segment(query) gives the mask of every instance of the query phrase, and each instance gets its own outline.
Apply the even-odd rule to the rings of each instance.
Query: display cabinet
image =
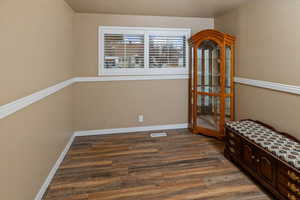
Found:
[[[215,30],[205,30],[196,34],[189,39],[190,51],[190,66],[189,89],[189,127],[193,133],[199,133],[210,136],[221,138],[224,136],[224,125],[227,120],[234,120],[234,49],[235,37]]]

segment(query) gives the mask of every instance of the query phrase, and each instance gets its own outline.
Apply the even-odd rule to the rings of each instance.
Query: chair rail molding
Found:
[[[39,101],[48,96],[74,83],[75,79],[73,78],[70,79],[65,81],[64,81],[55,85],[42,90],[25,97],[19,99],[10,103],[0,106],[0,119],[2,119],[26,107],[34,103]]]
[[[178,75],[165,75],[143,76],[111,76],[89,77],[75,77],[52,86],[37,92],[30,95],[4,105],[0,105],[0,120],[32,104],[41,100],[46,97],[59,91],[66,87],[71,85],[75,83],[90,82],[95,82],[118,81],[126,81],[141,80],[139,81],[148,80],[169,80],[188,79],[188,75],[184,74]],[[283,92],[300,95],[300,86],[291,85],[287,85],[273,82],[264,81],[251,79],[238,77],[235,77],[235,83],[253,86]]]
[[[264,81],[252,79],[237,77],[235,77],[235,83],[252,86],[278,91],[283,92],[300,95],[300,86],[290,85],[283,84],[274,82]]]
[[[141,80],[139,81],[148,80],[171,80],[184,79],[188,79],[188,75],[186,74],[180,74],[176,75],[162,75],[134,76],[110,76],[88,77],[76,77],[62,82],[55,85],[34,93],[30,95],[4,105],[0,105],[0,120],[32,104],[41,100],[46,97],[59,91],[64,88],[73,84],[73,83],[88,82],[95,82],[118,81],[126,81]]]

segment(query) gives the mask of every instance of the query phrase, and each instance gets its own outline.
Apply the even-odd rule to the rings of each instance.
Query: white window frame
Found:
[[[99,26],[98,37],[98,76],[107,75],[161,75],[184,74],[188,74],[189,68],[189,56],[188,39],[191,35],[191,28],[162,28],[128,27],[104,26]],[[140,68],[108,69],[104,68],[104,34],[108,33],[113,34],[126,34],[130,33],[135,34],[145,34],[145,40],[144,49],[145,47],[144,56],[144,64],[145,62],[144,68]],[[186,41],[186,64],[184,68],[149,68],[149,32],[152,35],[158,35],[163,36],[161,35],[174,36],[186,36],[187,40]]]

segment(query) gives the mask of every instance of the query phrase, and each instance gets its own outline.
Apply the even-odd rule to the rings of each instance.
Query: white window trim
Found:
[[[105,26],[100,26],[98,30],[98,76],[109,75],[117,76],[128,75],[161,75],[188,74],[189,68],[189,54],[188,41],[186,44],[186,68],[156,68],[158,69],[153,68],[149,68],[149,38],[148,36],[150,32],[153,36],[153,34],[164,35],[170,36],[171,35],[185,35],[187,39],[191,36],[191,28],[160,28],[138,27],[127,27]],[[124,69],[104,69],[104,41],[104,33],[118,33],[123,34],[130,33],[145,34],[145,64],[144,68]]]

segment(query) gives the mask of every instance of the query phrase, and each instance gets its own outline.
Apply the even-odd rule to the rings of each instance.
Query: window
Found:
[[[190,36],[190,29],[176,29],[154,28],[141,28],[119,27],[99,27],[99,75],[147,75],[170,74],[188,74],[188,48],[187,41]]]

